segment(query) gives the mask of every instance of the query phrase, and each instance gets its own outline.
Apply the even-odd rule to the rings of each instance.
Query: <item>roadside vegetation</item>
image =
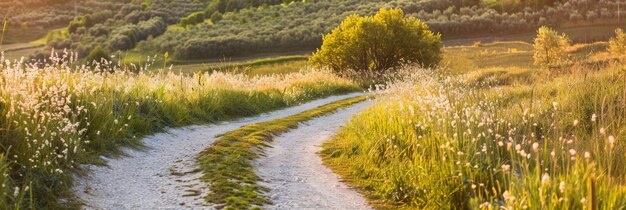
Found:
[[[118,155],[120,146],[141,147],[141,137],[161,130],[165,127],[174,127],[191,124],[212,122],[257,114],[326,96],[360,90],[358,86],[349,80],[340,78],[327,72],[313,71],[269,76],[249,77],[244,75],[217,72],[191,75],[178,75],[164,70],[157,72],[131,72],[111,64],[98,64],[94,67],[75,66],[76,58],[72,53],[51,58],[52,63],[35,65],[4,62],[0,63],[0,145],[3,161],[0,168],[2,185],[0,192],[2,208],[69,208],[68,203],[59,203],[59,197],[65,202],[71,201],[68,190],[72,183],[72,173],[80,171],[79,164],[92,163],[101,164],[100,155]]]
[[[534,47],[527,43],[512,42],[481,44],[445,49],[444,59],[458,60],[473,65],[451,65],[433,69],[408,66],[398,81],[391,83],[372,107],[354,118],[334,139],[326,143],[322,153],[325,163],[368,197],[376,208],[409,208],[432,209],[467,208],[488,209],[618,209],[626,207],[626,196],[624,154],[626,95],[624,63],[608,53],[609,46],[605,43],[571,46],[563,44],[564,37],[548,28],[541,28]],[[554,63],[548,68],[532,65],[547,63],[545,57],[558,50],[556,57],[567,57],[569,62]],[[615,46],[619,38],[614,38],[610,45]],[[549,53],[536,56],[542,50]]]

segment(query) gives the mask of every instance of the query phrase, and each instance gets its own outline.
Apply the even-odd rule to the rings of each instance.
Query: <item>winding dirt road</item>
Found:
[[[203,126],[191,126],[173,129],[144,138],[143,141],[148,149],[140,150],[125,148],[124,152],[129,156],[117,159],[105,159],[109,166],[86,166],[90,171],[87,176],[77,178],[76,185],[73,190],[79,199],[83,201],[85,209],[213,209],[213,205],[206,203],[203,198],[207,194],[208,186],[199,179],[201,173],[197,172],[196,157],[202,150],[207,148],[216,140],[215,136],[251,123],[256,123],[290,116],[329,103],[356,96],[363,95],[363,92],[339,96],[335,96],[306,103],[302,105],[235,121]],[[276,160],[261,159],[259,173],[269,180],[268,186],[276,188],[276,195],[295,192],[309,197],[304,199],[312,199],[311,195],[317,194],[318,206],[288,196],[270,196],[275,199],[276,206],[270,206],[266,208],[302,208],[367,209],[367,204],[361,196],[344,186],[332,172],[322,166],[319,158],[315,153],[318,149],[310,145],[318,145],[332,135],[353,114],[365,106],[366,102],[341,110],[328,116],[309,121],[308,125],[291,131],[279,139],[274,149],[269,149],[267,154],[275,154],[275,158],[286,153],[276,153],[275,149],[283,148],[302,147],[301,149],[289,149],[300,154],[303,148],[307,153],[292,157],[300,159],[284,159],[284,161],[302,161],[302,167],[311,166],[309,172],[302,168],[295,168],[300,172],[304,185],[292,182],[288,184],[295,189],[285,189],[276,185],[277,181],[297,177],[286,173],[277,173],[277,178],[269,178],[268,175],[274,175],[272,170],[266,170],[268,163],[277,164]],[[300,139],[299,144],[287,145],[282,143],[294,138]],[[277,171],[284,172],[286,167],[277,165]],[[320,174],[311,173],[315,171],[323,171]],[[310,127],[321,124],[325,126]],[[317,177],[312,180],[311,175]]]
[[[339,210],[358,209],[370,209],[366,200],[360,194],[346,186],[337,175],[323,165],[322,160],[317,154],[322,149],[320,145],[331,138],[339,129],[342,125],[346,124],[351,117],[365,108],[370,102],[363,102],[348,108],[338,110],[336,113],[314,119],[304,123],[298,128],[276,138],[271,148],[265,150],[266,156],[262,157],[255,162],[256,172],[266,181],[261,184],[272,189],[268,194],[274,204],[264,208],[268,209],[335,209]]]

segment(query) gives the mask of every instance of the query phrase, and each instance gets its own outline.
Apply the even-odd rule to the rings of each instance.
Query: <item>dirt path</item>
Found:
[[[320,145],[334,135],[342,125],[348,122],[352,116],[365,108],[370,102],[363,102],[348,108],[342,109],[333,114],[308,121],[299,127],[279,137],[271,144],[272,148],[266,149],[266,156],[262,157],[255,162],[257,173],[266,181],[261,184],[272,189],[268,194],[274,205],[263,207],[269,209],[339,209],[343,210],[352,209],[371,209],[368,205],[366,199],[354,190],[347,187],[345,183],[341,182],[340,178],[329,169],[324,166],[321,159],[317,154],[321,149]]]
[[[215,136],[240,127],[247,124],[265,121],[290,116],[335,101],[361,95],[361,93],[339,96],[335,96],[311,102],[298,106],[232,122],[224,122],[216,125],[198,126],[192,126],[168,130],[168,132],[162,133],[147,137],[143,140],[149,149],[143,150],[123,149],[130,156],[118,159],[107,159],[109,167],[85,166],[91,170],[88,176],[77,178],[74,190],[79,199],[84,200],[84,209],[209,209],[213,206],[207,206],[203,199],[207,192],[208,188],[199,178],[201,174],[193,171],[196,167],[195,159],[200,151],[208,147],[216,140]]]

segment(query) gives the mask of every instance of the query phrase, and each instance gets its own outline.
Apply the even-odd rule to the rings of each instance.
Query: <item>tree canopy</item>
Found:
[[[312,63],[319,67],[324,67],[340,73],[350,70],[360,73],[382,73],[399,66],[414,63],[424,66],[430,66],[437,65],[441,59],[441,51],[442,45],[440,35],[432,32],[425,23],[413,17],[406,17],[401,9],[383,9],[373,16],[364,16],[352,15],[348,17],[336,28],[329,34],[324,36],[322,46],[311,58]]]
[[[544,26],[539,28],[537,32],[537,36],[534,41],[534,46],[535,50],[534,59],[535,64],[546,67],[557,65],[562,63],[566,61],[569,55],[566,50],[570,45],[570,41],[568,37],[564,34],[561,35],[549,27]]]

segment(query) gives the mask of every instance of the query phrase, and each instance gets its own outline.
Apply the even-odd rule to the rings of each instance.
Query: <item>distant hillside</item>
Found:
[[[78,52],[82,58],[99,44],[112,53],[134,49],[144,53],[160,53],[169,52],[176,60],[202,60],[255,54],[301,50],[311,50],[320,46],[322,35],[329,32],[347,16],[351,14],[370,15],[382,7],[391,8],[402,8],[406,14],[423,19],[434,31],[442,33],[445,38],[506,34],[532,31],[542,25],[561,26],[599,24],[615,24],[617,17],[617,2],[613,0],[587,1],[579,0],[563,1],[531,0],[515,2],[493,1],[450,0],[446,1],[420,0],[392,0],[386,1],[364,0],[180,0],[173,1],[159,0],[105,1],[88,0],[83,3],[80,18],[69,15],[72,2],[60,2],[49,8],[58,8],[59,17],[73,17],[65,32],[48,37],[48,47],[59,49],[68,48]],[[29,18],[12,18],[17,22]],[[27,21],[23,23],[34,24]]]
[[[108,10],[115,11],[128,2],[123,1],[105,0],[80,0],[76,1],[70,0],[28,0],[24,1],[20,0],[4,0],[0,2],[0,19],[7,19],[11,24],[12,28],[50,28],[66,26],[76,15],[81,15],[93,13],[97,11]]]
[[[532,31],[542,25],[564,26],[569,25],[582,25],[603,22],[613,22],[617,19],[616,2],[602,1],[591,3],[580,1],[570,1],[541,9],[533,9],[529,7],[522,9],[510,9],[514,12],[501,11],[484,5],[458,8],[453,1],[423,1],[401,0],[385,1],[363,0],[328,0],[326,1],[301,1],[281,5],[250,8],[224,14],[218,22],[207,21],[205,23],[179,30],[170,30],[161,36],[139,44],[140,50],[160,52],[174,52],[176,59],[207,59],[259,53],[314,49],[320,46],[322,34],[328,33],[346,17],[351,14],[370,15],[382,7],[389,8],[402,8],[406,14],[425,20],[432,30],[442,33],[445,38],[479,35],[489,35],[506,34]]]
[[[178,24],[183,20],[190,20],[190,16],[203,21],[208,14],[219,14],[237,10],[243,8],[284,3],[291,1],[273,0],[260,0],[256,1],[238,0],[149,0],[103,1],[89,0],[83,1],[59,0],[35,1],[28,3],[16,1],[1,3],[7,7],[2,10],[4,15],[11,23],[10,30],[29,27],[48,28],[68,26],[63,30],[58,30],[48,35],[47,40],[48,47],[58,49],[71,49],[78,52],[82,58],[99,45],[112,52],[133,49],[137,43],[152,37],[157,37],[164,33],[168,26]]]

